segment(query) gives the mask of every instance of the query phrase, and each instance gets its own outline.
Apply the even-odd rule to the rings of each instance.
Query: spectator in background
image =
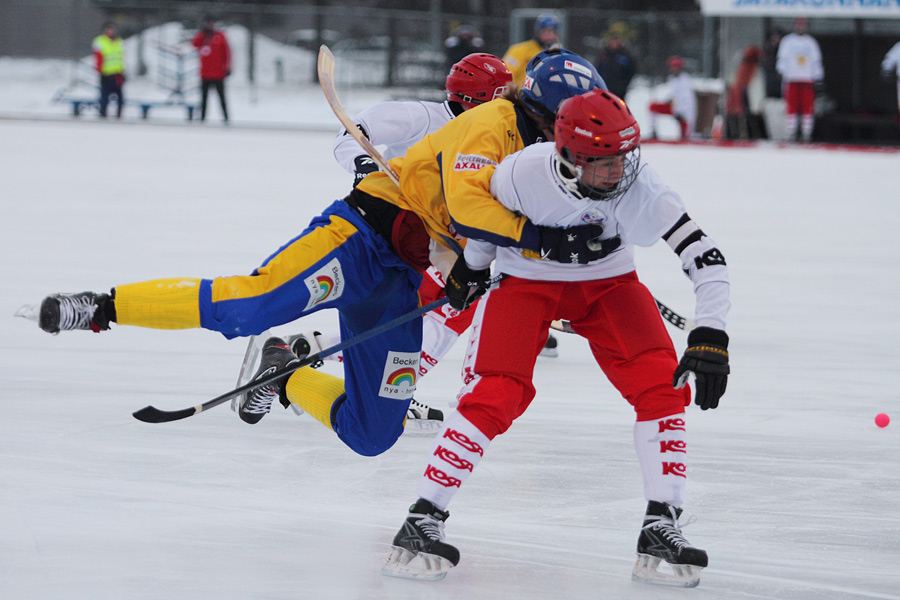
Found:
[[[225,80],[231,73],[231,51],[224,33],[215,27],[215,18],[208,14],[204,19],[205,24],[203,29],[197,33],[191,44],[198,49],[200,61],[201,95],[201,122],[206,119],[208,94],[211,87],[215,88],[219,96],[224,122],[229,122],[224,85]]]
[[[817,88],[822,89],[824,73],[819,45],[813,37],[808,34],[809,20],[800,16],[794,20],[794,31],[782,39],[777,53],[776,68],[781,75],[784,82],[784,96],[786,104],[786,122],[788,133],[791,139],[807,142],[811,140],[814,124],[814,101]],[[800,116],[800,127],[798,131],[798,112]]]
[[[123,41],[117,34],[115,23],[107,22],[104,26],[104,32],[93,39],[92,46],[96,64],[96,69],[100,75],[100,89],[99,108],[100,116],[104,118],[107,116],[107,110],[111,96],[115,96],[117,101],[117,118],[121,118],[124,102],[123,86],[125,81],[124,70]]]
[[[506,52],[502,59],[509,69],[513,76],[513,83],[522,86],[525,70],[528,63],[534,56],[543,51],[553,48],[561,48],[558,34],[559,26],[559,20],[555,15],[543,14],[536,18],[534,26],[535,35],[532,39],[512,45]]]
[[[743,57],[726,92],[726,118],[728,137],[742,139],[757,139],[765,137],[763,121],[760,115],[761,103],[763,99],[765,83],[762,79],[759,64],[763,52],[762,48],[755,46],[749,46],[744,49]]]
[[[692,78],[684,69],[684,60],[678,56],[671,56],[666,63],[669,71],[668,83],[669,89],[668,98],[661,102],[653,102],[649,105],[651,128],[651,137],[657,137],[656,128],[657,119],[659,115],[671,115],[677,120],[680,126],[680,139],[685,140],[690,139],[694,134],[696,126],[697,110],[697,100]]]
[[[472,25],[464,24],[460,24],[455,29],[452,35],[445,40],[445,71],[450,72],[454,65],[470,54],[483,52],[484,41],[480,36],[478,32]]]
[[[596,64],[597,71],[609,87],[609,91],[623,99],[625,98],[627,89],[636,71],[636,63],[626,47],[633,33],[626,23],[620,22],[612,24],[604,37],[605,43],[598,56]]]
[[[888,52],[885,56],[881,65],[882,74],[888,82],[892,76],[897,76],[898,110],[900,113],[900,42],[897,42]]]
[[[765,95],[769,98],[782,98],[782,82],[781,77],[776,68],[776,59],[779,46],[784,33],[779,29],[774,29],[764,43],[762,49],[762,55],[760,61],[760,65],[763,69],[765,80]]]

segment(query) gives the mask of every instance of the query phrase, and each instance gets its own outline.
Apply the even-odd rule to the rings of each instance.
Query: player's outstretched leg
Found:
[[[289,374],[273,383],[256,388],[242,397],[238,411],[241,420],[251,424],[257,423],[270,411],[273,401],[281,395]],[[255,380],[296,363],[300,361],[283,339],[276,337],[272,337],[266,340],[262,350],[260,366],[253,378]]]
[[[89,292],[52,294],[44,299],[39,306],[27,305],[20,308],[14,315],[36,321],[42,330],[55,335],[64,330],[90,330],[96,332],[108,330],[110,321],[115,319],[115,311],[112,298],[109,294]]]
[[[637,547],[637,559],[633,572],[632,578],[643,582],[677,587],[696,587],[699,583],[701,569],[707,566],[709,560],[705,551],[691,546],[683,536],[678,521],[683,510],[662,502],[649,501]],[[671,573],[657,571],[661,561],[665,561],[671,569]]]
[[[436,580],[443,579],[448,571],[459,563],[459,552],[457,548],[444,542],[444,523],[449,516],[449,512],[439,510],[430,502],[421,498],[409,508],[409,514],[400,530],[394,538],[391,552],[382,570],[382,574],[390,576],[427,580]]]

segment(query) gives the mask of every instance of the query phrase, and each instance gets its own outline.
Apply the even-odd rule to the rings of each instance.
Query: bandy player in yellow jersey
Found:
[[[325,308],[338,309],[341,335],[345,340],[413,311],[419,304],[417,290],[430,263],[431,244],[461,254],[467,237],[528,249],[551,261],[589,260],[598,255],[589,242],[603,230],[591,224],[565,228],[541,226],[499,204],[491,195],[490,178],[497,164],[506,156],[537,142],[551,139],[556,111],[565,99],[604,86],[595,69],[584,58],[564,50],[542,52],[529,63],[523,88],[467,111],[411,147],[404,157],[390,162],[400,177],[399,188],[383,173],[371,173],[345,199],[336,201],[249,275],[207,279],[180,277],[115,286],[110,293],[54,294],[18,313],[35,319],[44,331],[109,329],[110,323],[165,329],[204,327],[231,337],[253,335]],[[258,388],[244,397],[238,411],[244,422],[257,423],[276,400],[294,403],[329,428],[356,453],[369,456],[383,453],[399,439],[413,393],[421,349],[422,319],[415,319],[344,350],[344,380],[304,366],[284,380]],[[279,338],[270,338],[263,350],[259,376],[300,360]],[[450,299],[470,293],[469,282],[450,270],[445,289]],[[453,264],[465,270],[465,261]]]

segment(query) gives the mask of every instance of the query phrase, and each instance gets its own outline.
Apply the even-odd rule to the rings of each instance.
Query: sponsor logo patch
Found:
[[[457,154],[454,166],[454,171],[463,171],[467,170],[476,171],[486,166],[493,166],[497,164],[495,161],[483,156],[471,154]]]
[[[386,362],[379,392],[379,396],[398,400],[407,400],[413,397],[416,387],[416,379],[419,368],[419,353],[399,352],[389,352]]]
[[[604,223],[607,219],[607,215],[602,211],[598,209],[592,209],[582,215],[581,220],[586,223],[595,224],[600,224]]]
[[[345,281],[339,260],[336,257],[327,263],[304,281],[310,294],[310,298],[305,309],[307,310],[313,307],[339,298],[343,293],[345,286]]]
[[[527,75],[524,79],[523,84],[523,89],[531,90],[533,86],[534,80],[532,77],[528,76]]]
[[[682,431],[686,431],[686,425],[684,420],[680,418],[674,418],[672,419],[663,419],[658,422],[659,428],[659,433],[662,433],[666,431],[678,430]]]
[[[589,78],[593,76],[590,69],[583,65],[568,60],[564,62],[564,69],[574,71]]]
[[[584,129],[576,126],[575,129],[575,133],[587,137],[593,137],[593,135],[591,132]]]

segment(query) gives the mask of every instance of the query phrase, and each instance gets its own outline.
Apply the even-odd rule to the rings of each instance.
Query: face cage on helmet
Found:
[[[602,156],[598,157],[576,152],[573,159],[571,150],[567,147],[563,147],[563,153],[557,153],[562,164],[575,176],[567,178],[563,173],[559,173],[566,181],[569,188],[575,187],[580,195],[596,200],[609,201],[624,195],[634,183],[640,171],[640,144],[623,155]],[[583,180],[585,166],[596,161],[612,159],[617,156],[624,156],[623,175],[608,187],[596,185],[588,185]]]
[[[456,100],[464,104],[469,104],[473,107],[488,102],[489,100],[483,100],[477,99],[459,92],[448,92],[449,98],[451,100]],[[490,100],[498,98],[505,94],[509,86],[501,86],[496,88]]]

